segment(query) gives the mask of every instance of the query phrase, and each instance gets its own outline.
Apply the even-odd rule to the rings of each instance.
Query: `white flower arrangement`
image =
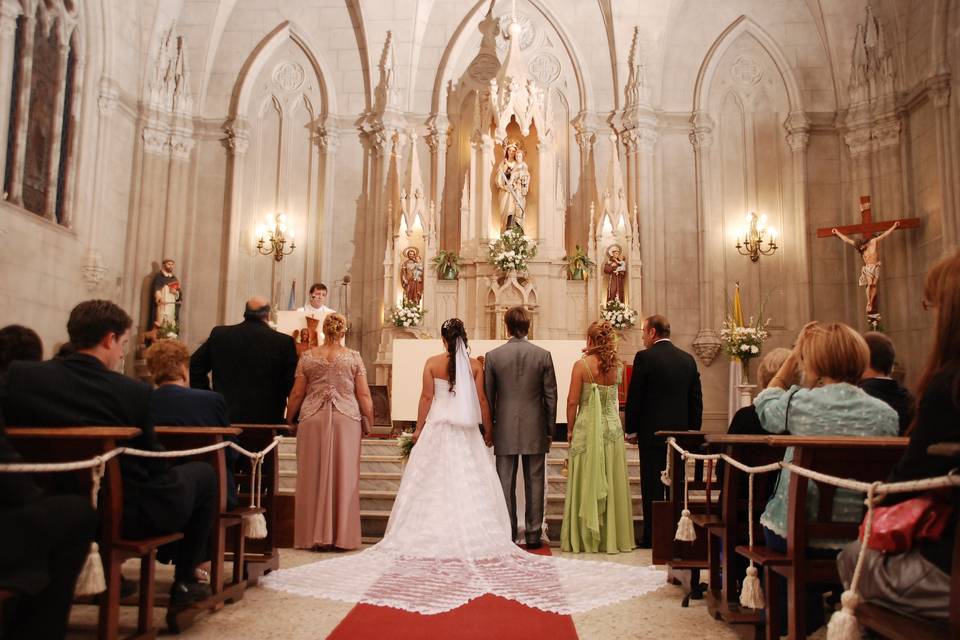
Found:
[[[527,261],[535,256],[537,252],[537,245],[522,233],[516,226],[505,231],[501,237],[489,245],[489,262],[498,270],[505,273],[511,271],[525,272],[528,268]]]
[[[759,356],[763,342],[769,337],[768,326],[771,321],[756,321],[752,316],[745,326],[739,326],[732,316],[728,316],[720,331],[720,335],[725,353],[732,358],[737,358],[745,367],[751,358]]]
[[[639,316],[638,312],[617,299],[614,299],[609,301],[601,307],[601,319],[610,322],[613,327],[618,330],[624,330],[634,326]]]
[[[394,326],[406,328],[419,326],[423,319],[425,311],[420,305],[405,299],[399,307],[394,308],[389,317],[390,321]]]

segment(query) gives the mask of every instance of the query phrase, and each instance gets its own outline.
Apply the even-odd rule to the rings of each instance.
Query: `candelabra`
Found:
[[[741,255],[749,256],[752,262],[758,262],[760,255],[771,255],[779,248],[776,242],[777,234],[775,229],[767,226],[767,216],[764,214],[758,217],[754,212],[750,212],[746,214],[747,227],[740,229],[737,233],[735,247]],[[766,249],[762,246],[766,243]]]
[[[286,256],[291,254],[296,247],[293,230],[288,228],[286,215],[282,213],[274,215],[267,215],[265,224],[257,226],[256,235],[258,239],[256,247],[261,255],[272,255],[275,261],[279,262]],[[286,245],[289,237],[289,246]]]

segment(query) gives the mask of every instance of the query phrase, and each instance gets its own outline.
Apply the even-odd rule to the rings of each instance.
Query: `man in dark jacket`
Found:
[[[895,359],[895,349],[892,340],[885,334],[878,332],[868,332],[863,336],[869,348],[870,354],[870,363],[863,375],[859,385],[866,393],[885,402],[898,413],[899,421],[899,434],[903,436],[913,419],[915,411],[915,400],[912,394],[891,377]]]
[[[122,362],[133,320],[123,310],[108,300],[92,300],[78,304],[72,311],[67,326],[73,353],[44,362],[15,362],[9,369],[4,410],[8,423],[23,427],[94,426],[135,426],[142,430],[140,435],[124,445],[154,451],[163,450],[157,441],[151,416],[151,390],[149,385],[126,377],[113,370]],[[212,466],[203,462],[192,462],[172,467],[162,459],[141,458],[125,455],[120,457],[123,485],[123,535],[133,539],[183,532],[184,536],[174,550],[175,575],[171,593],[171,606],[185,606],[209,595],[209,587],[196,583],[195,566],[207,558],[208,539],[216,507],[216,476]]]
[[[666,441],[654,435],[659,430],[700,430],[702,418],[702,393],[699,373],[694,357],[674,346],[670,339],[670,324],[664,316],[654,314],[644,321],[642,328],[645,349],[636,354],[629,384],[626,408],[626,431],[629,442],[636,442],[639,446],[644,532],[639,545],[644,548],[650,548],[653,533],[652,502],[664,499],[664,489],[659,474],[665,469]]]
[[[292,388],[297,362],[297,353],[293,339],[270,328],[267,322],[270,310],[269,302],[256,296],[246,303],[243,322],[235,325],[214,327],[205,343],[196,350],[190,360],[190,386],[197,389],[210,389],[209,375],[212,371],[213,389],[225,397],[231,423],[282,424],[285,420],[286,400]]]

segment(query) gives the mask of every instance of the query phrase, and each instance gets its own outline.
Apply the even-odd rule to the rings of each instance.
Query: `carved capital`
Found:
[[[806,149],[809,143],[809,134],[807,130],[797,130],[799,131],[792,132],[787,135],[787,142],[791,149],[791,151],[795,153],[802,152]]]
[[[712,131],[714,124],[712,119],[709,114],[703,111],[695,111],[690,120],[693,129],[689,135],[689,140],[692,146],[697,150],[705,150],[711,146],[713,141],[712,135]]]
[[[234,121],[226,129],[227,138],[226,139],[227,145],[231,152],[235,156],[241,156],[245,154],[249,147],[249,135],[245,126],[239,122]]]
[[[334,129],[328,129],[324,127],[320,127],[317,132],[316,141],[321,150],[329,154],[334,154],[338,151],[340,144],[340,134],[338,130]]]
[[[142,136],[144,144],[144,151],[149,154],[158,155],[167,155],[169,152],[169,131],[154,124],[148,124],[143,127]]]
[[[793,152],[801,152],[805,150],[809,142],[809,137],[810,121],[807,115],[802,111],[793,111],[788,116],[784,123],[784,127],[788,133],[787,140],[790,147]]]
[[[847,132],[844,139],[849,149],[851,158],[855,158],[860,157],[869,153],[871,149],[871,134],[870,129],[866,127],[862,127]]]
[[[928,92],[932,105],[936,108],[945,108],[949,106],[950,92],[950,78],[949,74],[941,74],[928,79],[926,82]]]
[[[180,133],[175,133],[171,136],[169,144],[172,156],[176,159],[183,160],[188,160],[195,145],[195,141],[190,134]]]
[[[4,2],[0,2],[0,38],[6,39],[14,37],[16,30],[16,20],[19,15],[19,11],[16,5]]]
[[[898,119],[891,119],[876,124],[872,127],[871,136],[874,142],[875,148],[881,149],[898,145],[900,140],[901,124]]]
[[[115,110],[117,106],[119,98],[119,92],[115,87],[105,84],[101,84],[100,90],[98,96],[98,107],[102,116],[110,116]]]

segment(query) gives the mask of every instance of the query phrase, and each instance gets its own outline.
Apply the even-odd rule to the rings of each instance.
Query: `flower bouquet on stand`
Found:
[[[754,357],[759,357],[763,343],[769,336],[768,327],[771,319],[763,320],[763,303],[760,307],[760,312],[756,318],[752,316],[744,323],[739,287],[737,282],[731,312],[724,321],[720,333],[724,351],[730,358],[740,361],[742,373],[742,383],[747,385],[749,374],[749,363]]]
[[[400,306],[393,309],[389,318],[390,322],[396,327],[407,328],[415,327],[419,326],[423,319],[425,311],[419,304],[412,302],[405,298]]]
[[[617,299],[613,299],[606,302],[601,308],[601,319],[610,322],[613,327],[619,331],[623,331],[635,325],[639,315],[638,312]]]
[[[489,261],[496,269],[504,274],[514,271],[524,274],[528,269],[528,261],[537,255],[537,246],[530,238],[526,237],[519,228],[514,227],[507,230],[495,241],[489,245]]]

